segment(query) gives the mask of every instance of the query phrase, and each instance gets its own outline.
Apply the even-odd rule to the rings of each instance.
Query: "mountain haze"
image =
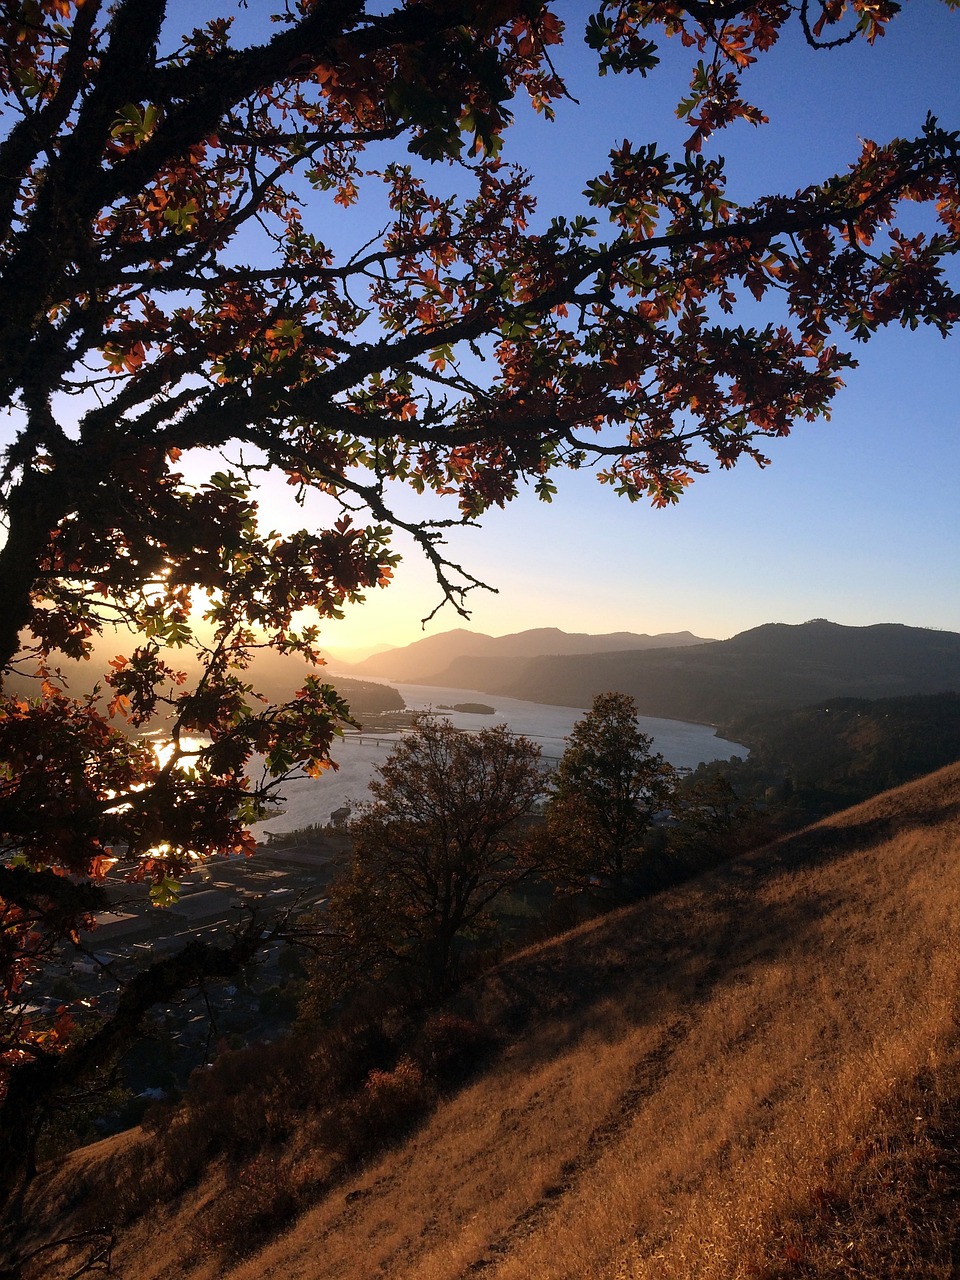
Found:
[[[313,667],[297,654],[283,654],[270,649],[254,650],[247,671],[248,677],[259,693],[278,705],[293,698],[309,676],[314,676],[325,682],[332,683],[349,704],[353,715],[361,721],[366,717],[403,709],[405,704],[398,691],[382,683],[345,676],[332,677],[328,667]],[[129,636],[123,636],[127,644],[101,642],[95,651],[95,660],[88,662],[61,657],[55,665],[72,697],[82,697],[91,694],[107,661],[107,654],[132,647]],[[185,670],[189,679],[199,679],[200,665],[190,650],[167,651],[167,658],[172,668]],[[36,697],[38,681],[34,678],[15,672],[6,679],[6,687],[23,697]],[[162,711],[150,723],[155,725],[167,718]]]
[[[826,698],[842,696],[873,698],[960,690],[960,634],[891,624],[850,628],[821,619],[798,625],[767,624],[739,634],[728,640],[690,646],[530,659],[483,656],[457,659],[425,683],[443,684],[549,704],[588,707],[596,693],[614,689],[636,698],[639,714],[712,723],[752,710],[800,706]]]
[[[595,635],[584,633],[567,633],[557,628],[537,628],[497,637],[460,628],[416,641],[408,645],[373,655],[358,663],[334,662],[336,670],[355,676],[374,675],[402,682],[449,685],[454,682],[445,678],[446,669],[455,662],[468,663],[478,658],[538,658],[544,655],[571,655],[679,647],[713,643],[687,631],[654,635],[620,632]]]

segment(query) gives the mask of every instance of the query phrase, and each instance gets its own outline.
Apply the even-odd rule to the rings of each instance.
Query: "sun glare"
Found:
[[[178,764],[196,760],[203,748],[210,743],[206,740],[182,734],[176,741],[167,737],[157,737],[150,743],[160,767],[165,769],[174,759]]]

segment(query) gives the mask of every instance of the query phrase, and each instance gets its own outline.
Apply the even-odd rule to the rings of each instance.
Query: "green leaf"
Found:
[[[151,887],[149,894],[152,904],[159,908],[166,908],[175,904],[179,899],[181,891],[180,882],[165,872],[162,879]]]

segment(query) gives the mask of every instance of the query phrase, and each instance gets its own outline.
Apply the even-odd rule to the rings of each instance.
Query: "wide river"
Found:
[[[329,820],[333,811],[347,804],[353,807],[369,799],[368,784],[396,740],[396,734],[370,733],[349,736],[335,746],[333,754],[340,768],[315,779],[292,779],[284,786],[283,813],[254,826],[253,831],[262,841],[268,832],[279,833]],[[428,711],[439,706],[470,702],[495,707],[495,715],[443,712],[456,727],[470,730],[503,723],[514,733],[523,734],[540,744],[545,762],[553,766],[563,754],[566,737],[585,711],[567,707],[546,705],[481,692],[383,681],[398,689],[410,709]],[[653,738],[654,747],[674,766],[694,768],[701,762],[747,756],[747,747],[719,738],[709,726],[666,719],[640,716],[640,728]]]

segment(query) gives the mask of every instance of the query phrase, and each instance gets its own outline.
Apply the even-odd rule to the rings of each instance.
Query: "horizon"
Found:
[[[455,626],[416,638],[420,640],[458,633],[466,633],[492,639],[501,639],[537,631],[555,631],[565,635],[582,634],[595,638],[618,634],[647,636],[654,639],[665,635],[688,634],[705,643],[721,643],[749,631],[771,626],[803,627],[820,623],[839,627],[862,630],[874,627],[899,627],[950,634],[959,634],[952,628],[933,626],[920,626],[889,619],[863,624],[847,624],[825,617],[812,617],[796,623],[774,618],[725,636],[704,636],[682,627],[671,631],[652,632],[618,628],[613,631],[581,631],[571,632],[551,624],[544,624],[501,633],[488,633],[469,626]],[[346,653],[354,654],[348,661],[356,664],[379,654],[410,647],[415,641],[393,645],[374,643],[369,647],[321,646],[321,650],[334,660],[347,661]],[[370,677],[376,679],[387,679],[387,677]]]

